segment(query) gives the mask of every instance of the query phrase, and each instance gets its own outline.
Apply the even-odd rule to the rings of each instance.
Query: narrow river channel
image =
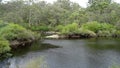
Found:
[[[113,65],[119,65],[120,63],[120,39],[82,39],[70,40],[66,40],[60,39],[62,40],[45,40],[41,42],[33,44],[33,45],[28,48],[25,48],[18,50],[17,49],[15,53],[14,51],[15,56],[11,58],[7,59],[4,60],[0,62],[0,68],[109,68]]]

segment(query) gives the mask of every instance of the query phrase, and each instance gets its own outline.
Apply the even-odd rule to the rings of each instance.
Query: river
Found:
[[[34,43],[32,46],[20,49],[13,52],[14,56],[14,57],[6,59],[0,62],[0,68],[109,68],[113,65],[119,65],[120,63],[120,39],[104,39],[100,38],[102,39],[83,39],[65,40],[61,39],[57,40],[58,39],[50,40],[46,40],[48,39],[38,42],[39,43]]]

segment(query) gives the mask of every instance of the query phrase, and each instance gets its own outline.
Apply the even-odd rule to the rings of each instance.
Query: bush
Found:
[[[11,47],[10,49],[9,42],[8,41],[1,37],[0,38],[0,54],[6,53],[6,52],[10,51]]]
[[[63,27],[61,31],[61,33],[66,34],[68,34],[77,33],[79,28],[78,24],[74,23],[70,24],[69,24]]]
[[[95,37],[96,35],[97,34],[92,31],[82,28],[80,28],[78,33],[83,36],[91,37]]]
[[[100,31],[96,34],[100,37],[109,37],[113,35],[109,32],[111,31]]]
[[[0,30],[4,27],[8,25],[9,24],[0,20]]]
[[[102,32],[107,31],[113,32],[111,31],[116,30],[115,26],[112,25],[107,23],[101,23],[94,21],[93,22],[89,22],[84,24],[81,26],[82,28],[90,30],[95,32],[96,33],[100,32],[98,31],[104,31]]]
[[[47,26],[31,26],[30,29],[34,31],[50,31],[48,30],[52,29]]]
[[[63,31],[61,30],[65,27],[63,25],[59,25],[55,27],[55,30],[58,31]]]
[[[118,37],[120,37],[120,30],[116,30],[118,31],[114,32],[113,36]]]
[[[34,33],[28,30],[23,27],[16,24],[9,24],[5,27],[3,27],[0,31],[0,36],[1,36],[10,41],[15,40],[23,40],[26,39],[24,40],[33,39],[31,40],[36,39],[34,37]]]
[[[112,25],[107,23],[101,23],[101,30],[103,31],[104,30],[112,32],[112,31],[116,30],[115,26]]]
[[[91,22],[89,22],[82,25],[81,28],[83,28],[89,30],[96,32],[95,33],[99,31],[97,30],[101,30],[101,26],[100,23],[99,23],[95,21]]]

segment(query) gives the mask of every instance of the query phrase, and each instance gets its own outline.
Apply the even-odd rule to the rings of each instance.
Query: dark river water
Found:
[[[14,50],[13,55],[14,53],[14,57],[7,59],[4,60],[0,62],[0,68],[111,68],[112,65],[119,65],[120,63],[120,39],[83,39],[65,40],[61,39],[63,40],[46,40],[34,43],[32,46],[20,49]]]

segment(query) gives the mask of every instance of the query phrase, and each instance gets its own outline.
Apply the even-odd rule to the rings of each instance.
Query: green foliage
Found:
[[[50,31],[52,30],[59,31],[64,34],[78,33],[79,32],[79,28],[78,23],[80,26],[83,22],[84,24],[80,27],[83,29],[92,31],[100,36],[104,36],[104,35],[108,34],[108,36],[117,35],[117,36],[119,35],[119,31],[117,31],[115,27],[117,27],[118,30],[119,28],[120,23],[119,17],[120,19],[120,4],[115,3],[110,0],[89,0],[89,6],[85,8],[82,8],[78,3],[74,3],[69,0],[58,0],[56,1],[52,4],[48,4],[48,3],[44,1],[34,2],[34,0],[28,1],[27,0],[27,5],[24,0],[19,0],[15,1],[15,0],[13,1],[0,4],[0,20],[3,20],[9,22],[14,22],[34,31],[42,31],[40,32],[46,31]],[[4,31],[3,29],[1,30],[1,28],[2,28],[8,25],[9,24],[4,23],[0,23],[0,30],[2,31]],[[9,37],[12,37],[12,36],[16,38],[18,34],[14,35],[15,34],[11,32],[9,35]],[[32,36],[31,35],[28,30],[26,32],[26,29],[24,34],[28,35]],[[77,25],[71,24],[73,22],[77,23]],[[20,37],[22,36],[26,37],[28,36],[20,35]],[[84,23],[86,22],[88,22],[88,23]],[[23,34],[22,33],[18,33],[21,34]],[[103,23],[98,23],[101,22]],[[15,38],[11,38],[13,39]],[[91,22],[92,21],[94,22]],[[116,26],[113,26],[114,25]]]
[[[115,26],[112,25],[107,23],[101,23],[101,30],[106,30],[111,31],[116,30]]]
[[[120,36],[120,32],[115,28],[116,27],[110,24],[105,23],[101,23],[94,21],[93,22],[89,22],[81,25],[81,28],[79,28],[79,25],[75,23],[69,24],[65,26],[61,25],[60,25],[55,28],[63,34],[79,34],[83,36],[94,37],[98,36],[101,37],[110,37],[114,36],[115,37],[119,37]]]
[[[9,49],[11,49],[9,45],[10,45],[8,41],[1,37],[0,38],[0,54],[5,53],[9,51],[11,50]]]
[[[109,37],[113,35],[109,32],[111,31],[100,31],[96,34],[100,37]]]
[[[55,27],[56,32],[57,31],[61,31],[62,30],[64,26],[63,25],[59,25]]]
[[[10,45],[12,45],[11,42],[16,41],[19,43],[24,42],[26,42],[27,40],[27,42],[35,40],[38,40],[40,38],[40,34],[33,32],[32,32],[29,30],[28,30],[25,28],[17,24],[10,23],[6,23],[2,21],[0,23],[0,57],[2,53],[3,57],[8,55],[9,54],[5,54],[9,51],[10,51],[11,47],[10,49]]]
[[[0,4],[0,19],[9,22],[14,22],[21,25],[24,25],[24,23],[27,23],[27,25],[30,25],[32,30],[41,30],[45,31],[49,29],[45,27],[48,26],[54,27],[57,26],[61,24],[62,25],[66,25],[71,23],[74,22],[78,23],[80,26],[82,22],[83,23],[93,21],[104,22],[113,24],[119,27],[119,25],[120,19],[119,21],[120,15],[120,4],[115,3],[110,0],[89,0],[89,6],[85,8],[83,8],[77,3],[72,2],[69,0],[58,0],[56,1],[52,4],[48,4],[48,3],[44,1],[34,2],[34,0],[28,1],[27,0],[27,5],[24,0],[15,0],[13,1]],[[34,26],[36,25],[40,25],[43,24],[46,26]],[[29,5],[30,4],[32,5]]]
[[[96,33],[94,33],[94,32],[87,29],[81,28],[80,28],[78,33],[83,36],[94,37],[96,37]]]
[[[47,26],[31,26],[30,29],[34,31],[49,31],[51,29]]]
[[[1,20],[0,21],[0,30],[7,25],[9,24],[5,22],[4,22]]]
[[[96,32],[94,33],[98,32],[98,30],[102,29],[99,27],[101,27],[100,23],[99,23],[95,21],[92,22],[89,22],[84,24],[81,26],[82,28],[90,30]]]
[[[100,32],[101,34],[101,31],[105,32],[103,31],[107,32],[106,31],[112,32],[110,31],[116,30],[115,26],[114,26],[110,24],[105,23],[101,23],[94,21],[93,22],[89,22],[84,24],[81,26],[82,28],[90,30],[96,33]]]
[[[118,30],[114,32],[113,35],[113,36],[118,37],[120,37],[120,30]]]
[[[79,27],[77,23],[71,23],[73,24],[69,24],[65,26],[64,25],[61,31],[61,33],[66,34],[70,34],[79,32],[78,31]],[[62,27],[61,25],[60,29]]]
[[[23,27],[16,24],[8,24],[8,25],[0,30],[0,35],[10,41],[15,40],[20,40],[27,39],[25,40],[29,39],[32,39],[33,41],[34,37],[34,33],[28,30]]]

